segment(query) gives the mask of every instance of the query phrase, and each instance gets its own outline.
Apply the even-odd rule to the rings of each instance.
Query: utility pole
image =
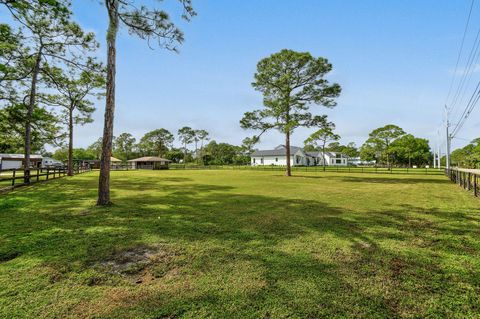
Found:
[[[450,126],[448,114],[448,110],[446,104],[445,106],[445,112],[446,130],[446,168],[449,169],[450,167],[450,153],[451,137],[449,131],[449,126]]]
[[[441,143],[441,138],[440,129],[441,129],[440,127],[437,131],[437,140],[436,147],[434,151],[436,155],[435,158],[435,167],[439,169],[441,169],[441,153],[440,149]]]
[[[437,144],[437,168],[439,168],[440,170],[441,166],[441,157],[440,144]]]

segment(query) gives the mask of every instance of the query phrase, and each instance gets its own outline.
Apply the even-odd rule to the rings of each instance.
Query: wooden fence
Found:
[[[357,166],[326,166],[324,171],[323,166],[291,166],[292,172],[318,172],[355,173],[393,174],[408,174],[431,175],[442,175],[443,173],[442,169],[432,168],[414,168],[367,166],[363,167]],[[169,169],[188,170],[213,170],[217,169],[230,170],[245,170],[268,171],[285,171],[286,166],[274,165],[259,165],[255,166],[247,165],[196,165],[170,164]]]
[[[68,172],[66,167],[57,168],[59,167],[53,167],[51,168],[33,168],[28,170],[24,169],[10,169],[0,170],[0,191],[4,191],[42,181],[46,181],[66,176]],[[89,166],[81,166],[77,167],[74,167],[74,174],[80,174],[91,170]]]
[[[480,171],[478,170],[461,169],[455,168],[450,169],[445,169],[445,173],[450,180],[457,184],[461,187],[468,191],[472,191],[475,197],[480,197]]]

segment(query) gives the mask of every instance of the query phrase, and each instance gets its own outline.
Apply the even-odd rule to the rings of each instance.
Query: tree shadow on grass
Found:
[[[478,221],[467,212],[450,215],[446,210],[422,208],[407,204],[399,207],[354,212],[315,200],[291,199],[249,194],[237,194],[232,186],[200,184],[188,179],[158,179],[136,180],[119,178],[113,181],[115,205],[107,208],[80,208],[76,205],[94,201],[97,183],[86,179],[79,183],[66,180],[46,186],[42,191],[22,193],[18,198],[25,198],[20,215],[13,204],[3,206],[4,210],[0,213],[3,244],[0,253],[10,253],[8,263],[18,258],[33,258],[64,274],[87,272],[96,264],[114,253],[141,245],[165,243],[181,251],[180,260],[174,262],[180,270],[170,282],[162,277],[156,279],[161,285],[138,289],[133,289],[120,279],[113,284],[105,283],[105,304],[112,303],[109,289],[125,288],[124,296],[115,299],[113,309],[94,309],[103,317],[141,316],[173,317],[202,315],[213,317],[285,317],[366,316],[393,317],[433,314],[446,315],[459,297],[457,293],[478,281],[474,271],[441,268],[441,254],[464,256],[478,254],[478,231],[473,227]],[[409,245],[409,250],[397,251],[388,245],[389,241]],[[466,245],[451,239],[460,234],[469,238]],[[443,298],[446,304],[428,305],[431,298]],[[466,294],[463,301],[467,310],[475,306]],[[457,281],[448,281],[453,275]]]
[[[343,182],[352,183],[370,183],[401,184],[452,184],[448,179],[439,178],[434,176],[428,176],[426,175],[422,178],[415,177],[410,175],[401,176],[399,179],[397,174],[390,177],[379,177],[371,174],[367,175],[352,176],[326,175],[319,176],[311,175],[297,175],[299,174],[291,176],[296,178],[317,179],[334,180]]]

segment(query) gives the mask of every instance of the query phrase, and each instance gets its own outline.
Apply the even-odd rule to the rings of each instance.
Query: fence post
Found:
[[[30,184],[30,170],[29,168],[25,168],[24,171],[24,184]]]
[[[49,178],[49,168],[45,169],[47,170],[46,176],[46,180],[50,179]]]
[[[474,175],[474,196],[476,197],[478,196],[477,189],[477,177],[478,177],[475,173]]]
[[[16,170],[16,169],[13,169],[12,185],[13,188],[15,184]]]
[[[38,183],[39,180],[40,170],[41,169],[37,168],[37,173],[36,180]]]

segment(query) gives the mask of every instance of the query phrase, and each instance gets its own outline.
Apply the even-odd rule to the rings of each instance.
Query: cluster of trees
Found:
[[[59,144],[67,140],[71,152],[73,141],[73,125],[91,122],[91,115],[94,110],[92,98],[101,97],[104,86],[104,67],[93,55],[99,46],[93,33],[84,32],[79,25],[72,20],[72,14],[69,9],[69,2],[57,0],[39,0],[35,1],[17,0],[0,0],[0,4],[11,13],[12,25],[4,23],[0,24],[0,138],[0,152],[24,152],[26,167],[30,167],[30,154],[42,150],[45,144]],[[69,175],[73,174],[71,161],[69,167]],[[29,182],[27,172],[25,179]]]
[[[248,149],[244,146],[237,146],[226,143],[218,143],[214,140],[210,141],[209,133],[205,130],[196,130],[186,126],[178,130],[177,134],[178,140],[182,146],[177,148],[172,145],[175,140],[175,135],[168,130],[163,128],[157,129],[146,133],[138,142],[132,134],[128,133],[122,133],[112,139],[113,148],[112,155],[124,161],[135,158],[146,156],[156,156],[166,158],[176,163],[192,163],[204,165],[211,165],[246,164],[250,161]],[[100,159],[102,150],[102,139],[100,138],[85,149],[81,148],[74,148],[72,153],[74,159]],[[65,148],[59,148],[52,156],[59,160],[68,160],[68,150]]]
[[[362,160],[369,161],[375,160],[378,164],[383,164],[389,166],[394,165],[399,166],[426,165],[432,162],[432,155],[429,144],[427,139],[419,138],[407,133],[401,128],[395,125],[390,124],[376,129],[371,132],[368,139],[360,148],[360,155]]]
[[[452,152],[450,157],[451,165],[456,166],[467,168],[480,168],[480,138],[476,138],[467,145],[465,147],[457,149]],[[443,165],[445,165],[445,157],[442,158]]]
[[[116,40],[120,27],[126,28],[128,33],[147,40],[149,44],[156,40],[159,47],[177,52],[177,45],[182,43],[184,39],[183,34],[169,17],[168,13],[155,7],[150,1],[134,0],[104,0],[99,2],[106,8],[108,22],[107,39],[107,62],[105,67],[95,59],[93,53],[99,47],[93,33],[84,32],[79,25],[72,20],[71,4],[69,0],[0,0],[0,5],[10,12],[13,24],[0,23],[0,152],[17,152],[23,148],[26,168],[30,168],[30,154],[34,151],[40,151],[46,143],[54,144],[67,138],[69,142],[69,174],[72,175],[73,141],[73,125],[90,122],[93,104],[89,98],[105,95],[104,129],[101,146],[101,167],[97,205],[106,205],[110,204],[109,177],[113,138],[113,125],[115,105]],[[196,14],[190,0],[178,0],[182,7],[181,17],[187,21]],[[28,170],[25,170],[25,183],[29,182]],[[54,107],[62,108],[61,111],[53,110]]]

